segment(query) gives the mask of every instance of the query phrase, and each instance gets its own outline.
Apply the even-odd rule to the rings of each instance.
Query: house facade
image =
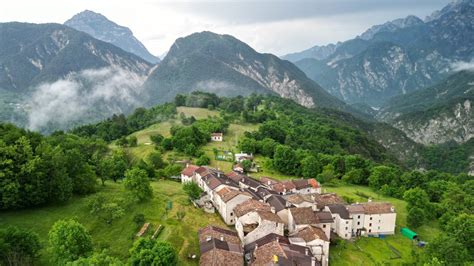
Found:
[[[211,141],[213,141],[222,142],[223,140],[223,133],[212,133],[211,136]]]

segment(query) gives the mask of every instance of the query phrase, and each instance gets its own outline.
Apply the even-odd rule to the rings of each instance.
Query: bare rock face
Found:
[[[453,140],[459,143],[463,143],[474,137],[474,114],[472,106],[473,102],[470,100],[465,100],[464,102],[458,103],[451,107],[428,119],[423,118],[408,120],[399,120],[393,124],[393,126],[403,131],[409,137],[418,143],[427,144],[437,144],[446,142]]]
[[[119,25],[111,21],[101,14],[88,10],[86,10],[75,15],[64,23],[65,25],[88,34],[99,40],[112,44],[128,52],[136,55],[149,62],[154,64],[160,62],[159,58],[151,54],[146,48],[133,34],[129,28]]]

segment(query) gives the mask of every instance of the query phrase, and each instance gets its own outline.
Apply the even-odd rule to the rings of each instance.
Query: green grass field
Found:
[[[89,214],[87,203],[91,196],[77,197],[62,205],[37,208],[33,210],[24,210],[5,212],[0,213],[0,227],[14,225],[30,229],[39,234],[43,247],[39,263],[41,265],[48,265],[50,254],[48,250],[47,235],[54,222],[61,219],[75,218],[91,232],[95,249],[108,248],[111,254],[120,258],[125,261],[128,256],[128,251],[133,242],[133,237],[138,230],[132,220],[135,214],[143,213],[147,222],[153,224],[146,235],[151,236],[160,223],[165,226],[158,239],[169,241],[179,251],[180,265],[198,265],[198,259],[192,260],[187,258],[188,254],[199,254],[199,248],[197,234],[197,229],[211,224],[225,227],[226,226],[217,214],[208,214],[196,208],[188,201],[187,197],[181,188],[181,184],[173,181],[160,180],[152,183],[154,198],[150,201],[134,205],[127,211],[125,216],[108,225]],[[119,183],[107,182],[105,187],[100,187],[99,193],[111,199],[116,198],[124,194],[123,186]],[[168,201],[173,201],[173,209],[166,215],[165,207]],[[176,213],[182,209],[186,214],[183,220],[179,222]]]

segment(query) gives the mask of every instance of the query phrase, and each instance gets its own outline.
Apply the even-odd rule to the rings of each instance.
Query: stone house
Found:
[[[329,250],[330,242],[325,233],[322,229],[314,226],[309,226],[290,234],[289,239],[290,243],[297,245],[306,247],[310,248],[311,252],[316,259],[324,266],[328,266],[329,256]]]
[[[218,206],[217,209],[224,221],[227,225],[231,225],[235,224],[235,218],[234,209],[237,205],[246,201],[253,197],[248,193],[240,191],[236,188],[224,187],[216,192],[216,196],[214,197],[215,205]]]
[[[292,244],[287,238],[277,234],[270,234],[244,246],[245,261],[247,265],[286,265],[291,266],[295,265],[302,266],[316,266],[320,265],[319,263],[313,255],[310,248],[299,245]]]
[[[279,216],[274,213],[270,205],[253,199],[250,199],[238,205],[233,209],[236,216],[236,220],[235,227],[240,238],[244,245],[255,241],[269,234],[273,233],[284,236],[284,223]]]
[[[201,256],[200,257],[200,265],[205,266],[218,266],[222,265],[235,266],[239,266],[244,265],[243,256],[243,251],[240,240],[235,232],[228,230],[212,226],[208,226],[199,230],[198,234],[199,238]]]

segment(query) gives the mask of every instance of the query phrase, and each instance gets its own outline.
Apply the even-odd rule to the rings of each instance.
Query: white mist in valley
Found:
[[[142,101],[142,85],[146,77],[120,68],[112,67],[84,70],[77,73],[72,73],[63,79],[50,83],[44,83],[36,87],[32,97],[28,104],[28,128],[32,130],[37,130],[45,132],[49,131],[49,128],[62,129],[67,129],[81,124],[85,121],[89,122],[92,117],[96,119],[103,119],[112,115],[130,111],[139,106]]]
[[[462,61],[458,61],[451,64],[451,69],[456,72],[463,71],[467,71],[474,72],[474,59],[469,62]]]

